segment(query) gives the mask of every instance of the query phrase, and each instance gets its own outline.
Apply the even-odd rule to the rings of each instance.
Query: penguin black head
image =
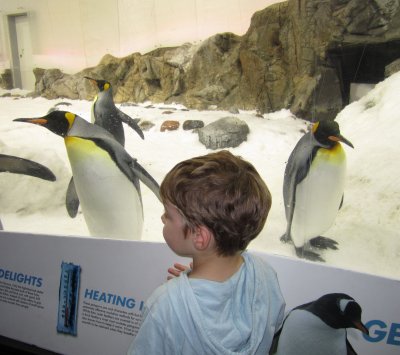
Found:
[[[15,119],[12,121],[21,122],[25,122],[39,125],[44,127],[48,129],[54,133],[63,137],[65,137],[73,124],[75,119],[76,115],[70,112],[64,111],[60,111],[56,110],[49,113],[45,116],[37,118],[21,118]]]
[[[342,142],[353,148],[354,148],[353,144],[348,140],[340,134],[339,124],[335,121],[329,120],[324,121],[320,121],[316,122],[312,128],[312,132],[315,138],[318,142],[324,146],[333,147],[338,142]]]
[[[100,92],[104,91],[108,91],[111,87],[111,85],[108,81],[95,79],[85,76],[84,78],[88,79],[89,80],[93,83],[96,84]]]
[[[332,294],[327,294],[312,302],[304,306],[304,309],[309,311],[317,316],[329,326],[336,329],[345,328],[355,328],[366,334],[370,333],[361,320],[361,316],[362,310],[360,305],[351,297],[342,293],[330,293]]]

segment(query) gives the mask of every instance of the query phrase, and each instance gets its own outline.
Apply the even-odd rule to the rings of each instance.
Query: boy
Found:
[[[191,268],[183,271],[178,264],[168,272],[177,276],[155,290],[146,303],[143,323],[127,354],[171,355],[267,354],[275,332],[281,324],[284,312],[284,302],[274,270],[264,261],[244,251],[248,245],[262,230],[271,206],[270,192],[254,167],[249,163],[227,151],[221,151],[179,162],[165,177],[159,190],[165,207],[165,212],[162,217],[164,238],[169,247],[178,255],[192,258]]]

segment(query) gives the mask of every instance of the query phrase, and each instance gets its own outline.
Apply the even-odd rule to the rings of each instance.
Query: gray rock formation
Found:
[[[199,129],[198,130],[199,141],[203,144],[209,149],[221,149],[231,147],[233,148],[239,146],[242,142],[247,140],[247,136],[250,130],[247,124],[243,121],[235,117],[224,117]]]
[[[348,103],[351,82],[375,83],[384,79],[385,67],[400,57],[400,1],[388,0],[289,0],[271,6],[254,14],[248,31],[242,37],[229,33],[216,34],[198,45],[185,44],[174,48],[161,48],[146,54],[135,53],[123,58],[116,58],[106,54],[96,67],[86,69],[74,75],[63,74],[57,69],[46,70],[36,69],[36,94],[50,98],[63,97],[85,99],[92,99],[96,90],[83,79],[85,75],[110,81],[113,86],[116,102],[177,102],[192,108],[203,109],[215,107],[219,109],[255,109],[262,113],[288,108],[297,116],[307,119],[332,119]]]
[[[389,64],[385,67],[385,77],[388,77],[399,71],[400,71],[400,59],[398,59],[393,62]]]
[[[12,73],[10,69],[6,69],[0,76],[0,88],[2,88],[8,90],[12,89],[13,85],[12,80]]]

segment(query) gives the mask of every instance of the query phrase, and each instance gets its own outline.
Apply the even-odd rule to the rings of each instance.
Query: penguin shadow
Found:
[[[362,309],[360,305],[350,296],[343,293],[328,293],[315,300],[292,309],[285,318],[281,327],[274,336],[269,355],[305,355],[340,354],[350,355],[357,354],[347,337],[347,328],[353,328],[359,330],[365,335],[369,335],[369,331],[361,321]]]
[[[15,156],[8,155],[4,154],[0,154],[0,173],[5,172],[22,175],[26,175],[53,182],[56,181],[56,177],[50,169],[45,166],[34,161]],[[0,219],[0,230],[4,229]]]
[[[346,155],[341,143],[354,148],[351,142],[341,135],[338,123],[334,121],[321,121],[315,123],[310,131],[303,135],[295,146],[290,155],[285,169],[283,185],[283,197],[287,224],[285,234],[279,239],[284,243],[292,243],[298,257],[314,261],[324,262],[318,251],[325,250],[338,250],[338,241],[322,236],[333,224],[338,212],[342,206],[343,202],[346,168]]]

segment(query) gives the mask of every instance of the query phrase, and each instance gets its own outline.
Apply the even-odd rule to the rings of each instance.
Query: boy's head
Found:
[[[160,188],[161,197],[164,203],[169,202],[177,207],[181,212],[186,222],[185,233],[201,225],[206,226],[214,235],[218,254],[228,256],[246,249],[250,241],[254,239],[261,231],[267,218],[271,205],[271,195],[266,185],[252,164],[226,151],[220,151],[206,155],[194,158],[178,163],[165,177]]]

